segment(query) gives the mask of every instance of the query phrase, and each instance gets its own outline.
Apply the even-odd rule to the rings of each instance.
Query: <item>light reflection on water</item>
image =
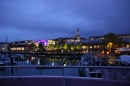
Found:
[[[63,59],[55,58],[41,58],[35,57],[37,58],[31,57],[28,59],[27,58],[25,65],[54,65],[59,66],[57,65],[64,66],[62,65],[66,64],[66,66],[75,66],[79,65],[79,60],[73,59],[74,60],[70,60],[66,59],[63,63]],[[22,63],[21,61],[20,63]],[[24,61],[23,62],[24,64]]]
[[[49,58],[45,58],[41,57],[43,58],[35,57],[30,57],[25,60],[23,61],[17,61],[17,64],[15,65],[22,66],[26,66],[37,65],[41,65],[39,66],[45,65],[43,66],[47,65],[52,66],[50,65],[55,66],[59,66],[57,65],[64,66],[78,66],[79,64],[79,60],[75,59],[71,60],[68,60],[68,59],[64,61],[64,62],[63,64],[63,59],[61,58],[51,58],[53,57]],[[26,76],[35,75],[49,75],[58,76],[62,76],[62,70],[60,69],[45,69],[29,68],[18,68],[18,70],[21,76],[25,76],[26,74]],[[79,68],[65,68],[64,71],[66,76],[79,76],[78,69]],[[16,69],[6,68],[6,71],[0,71],[0,76],[5,76],[3,75],[9,76],[11,75],[16,76],[18,75],[16,71]]]

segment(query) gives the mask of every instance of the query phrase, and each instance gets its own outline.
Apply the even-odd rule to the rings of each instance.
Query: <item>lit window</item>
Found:
[[[92,46],[89,47],[92,48]]]
[[[127,43],[127,48],[129,48],[129,45]]]
[[[95,48],[96,48],[95,44],[94,47]]]

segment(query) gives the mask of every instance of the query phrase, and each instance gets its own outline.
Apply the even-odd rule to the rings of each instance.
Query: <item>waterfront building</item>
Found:
[[[116,34],[121,38],[126,38],[124,39],[129,38],[130,38],[130,34]]]
[[[28,47],[33,43],[34,45],[35,43],[37,47],[39,43],[41,43],[45,46],[49,45],[47,44],[49,43],[45,40],[24,40],[22,41],[15,41],[10,43],[10,50],[13,51],[26,51],[30,48]]]
[[[30,44],[34,43],[34,40],[25,40],[23,41],[15,41],[10,43],[10,50],[13,51],[22,51],[27,50],[27,49]]]
[[[0,42],[0,51],[7,51],[8,49],[8,43],[6,42]]]
[[[101,36],[93,36],[89,37],[90,42],[87,44],[85,45],[90,48],[89,49],[88,51],[92,51],[90,50],[95,51],[99,51],[105,53],[103,52],[109,53],[109,50],[108,48],[103,48],[102,46],[102,42],[101,42],[104,38],[105,35]],[[121,37],[123,41],[122,46],[123,47],[125,47],[130,48],[130,34],[116,34],[120,39]],[[111,49],[110,53],[112,50],[114,53],[115,49],[116,48],[111,48]],[[113,43],[109,43],[108,45],[112,44]],[[96,42],[96,40],[97,40],[97,41]],[[94,44],[94,42],[95,42],[95,43]]]
[[[48,40],[48,45],[55,45],[55,40]]]
[[[127,40],[130,40],[130,34],[116,34],[119,38],[123,38],[123,40],[127,42]],[[104,39],[104,36],[106,35],[101,35],[103,36],[91,36],[88,38],[93,40],[96,39],[100,39],[100,40]]]
[[[130,47],[130,34],[117,34],[118,37],[123,39],[124,43],[124,44],[126,47]],[[104,39],[104,37],[105,35],[101,36],[92,36],[88,38],[91,40],[98,40],[96,39],[100,40]]]
[[[87,39],[95,40],[96,39],[100,39],[100,40],[105,38],[103,37],[105,36],[91,36]]]
[[[125,43],[124,44],[125,46],[124,47],[130,48],[130,34],[118,34],[119,37],[122,38]]]
[[[48,41],[46,40],[35,40],[34,42],[36,45],[37,47],[40,42],[41,44],[42,42],[43,46],[47,46],[48,45]]]

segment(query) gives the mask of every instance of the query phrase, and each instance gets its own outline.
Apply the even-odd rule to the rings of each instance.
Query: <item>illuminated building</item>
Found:
[[[55,45],[55,41],[53,40],[48,40],[48,45]]]
[[[76,36],[73,36],[69,38],[70,37],[60,38],[54,39],[54,40],[56,44],[60,43],[73,42],[80,42],[87,39],[80,37],[80,31],[78,27],[77,26]]]
[[[45,40],[25,40],[23,41],[19,41],[11,42],[10,45],[10,50],[15,51],[26,51],[31,47],[29,47],[33,42],[36,46],[40,45],[38,44],[41,43],[45,46],[49,45],[47,44],[49,43]]]
[[[7,51],[8,49],[8,43],[4,42],[0,42],[0,51]]]

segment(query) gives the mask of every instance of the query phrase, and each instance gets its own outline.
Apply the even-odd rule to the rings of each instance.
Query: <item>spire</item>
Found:
[[[78,26],[77,29],[77,40],[80,41],[80,32]]]
[[[6,33],[6,43],[8,43],[8,38]]]
[[[79,27],[77,25],[77,31],[79,31]]]

